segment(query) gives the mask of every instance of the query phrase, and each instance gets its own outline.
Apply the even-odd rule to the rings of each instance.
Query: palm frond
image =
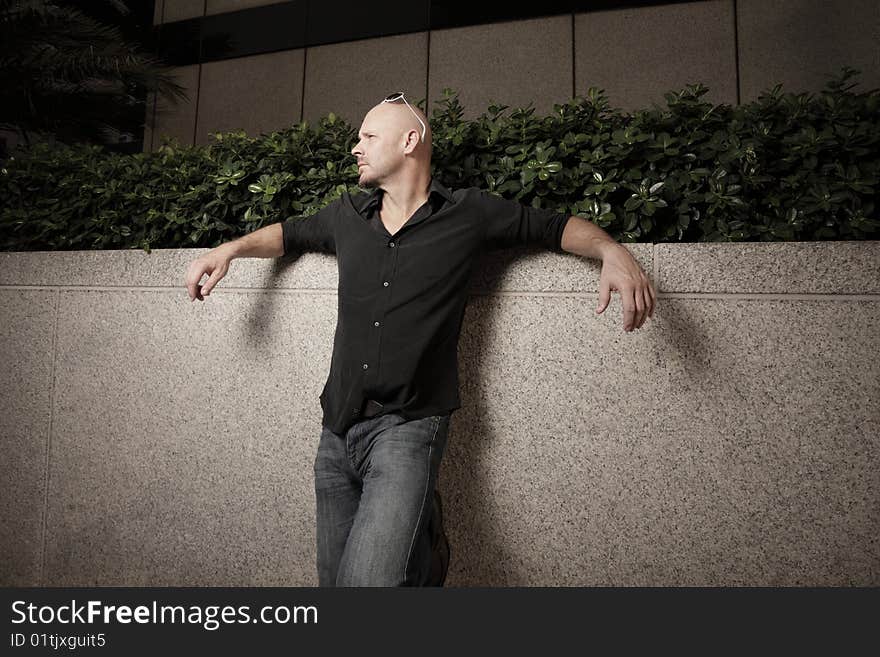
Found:
[[[126,40],[119,27],[102,23],[63,0],[0,0],[0,125],[13,125],[23,130],[53,130],[62,138],[69,138],[78,133],[87,138],[123,132],[142,127],[145,114],[145,97],[148,92],[161,96],[175,103],[188,99],[186,89],[177,82],[172,69],[165,62]],[[130,9],[120,0],[103,0],[121,14],[128,14]]]

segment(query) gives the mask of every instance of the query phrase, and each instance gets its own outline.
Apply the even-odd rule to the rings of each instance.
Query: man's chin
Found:
[[[358,185],[363,188],[368,189],[372,189],[377,187],[378,185],[377,181],[373,178],[362,174],[359,179]]]

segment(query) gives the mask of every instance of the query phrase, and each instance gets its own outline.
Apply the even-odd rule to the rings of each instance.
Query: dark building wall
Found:
[[[160,52],[173,64],[191,99],[176,106],[152,102],[143,149],[157,149],[160,134],[171,134],[185,144],[209,144],[209,133],[244,129],[250,135],[281,129],[302,120],[314,121],[332,111],[358,127],[364,113],[390,91],[404,90],[415,101],[425,101],[429,113],[447,86],[457,90],[467,117],[478,115],[494,102],[518,107],[532,103],[540,114],[594,86],[604,89],[612,106],[627,111],[657,103],[665,107],[664,92],[701,81],[709,87],[708,100],[715,103],[746,103],[779,82],[785,91],[817,91],[845,64],[862,70],[859,91],[880,86],[880,18],[874,0],[831,3],[818,0],[700,0],[676,2],[548,0],[535,7],[517,9],[507,2],[414,1],[384,0],[371,3],[245,0],[156,0],[154,20]]]

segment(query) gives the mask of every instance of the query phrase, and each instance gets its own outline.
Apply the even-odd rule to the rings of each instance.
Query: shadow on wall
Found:
[[[516,571],[518,561],[509,549],[509,543],[499,531],[504,529],[491,515],[491,483],[487,466],[489,449],[494,429],[487,419],[486,401],[480,389],[486,374],[486,355],[496,305],[482,303],[479,314],[466,308],[464,322],[479,316],[482,326],[462,327],[459,351],[460,388],[462,408],[453,413],[445,460],[440,477],[440,490],[451,512],[446,514],[445,523],[451,546],[450,580],[467,582],[471,586],[513,586],[528,580],[527,573]],[[519,254],[513,251],[505,251],[494,261],[486,279],[486,292],[491,293],[503,278],[505,271],[513,265]],[[474,273],[486,273],[485,259],[474,262]],[[464,551],[455,547],[469,545],[470,561],[463,558]],[[473,555],[481,555],[478,561],[473,560]],[[454,474],[444,477],[443,471]]]

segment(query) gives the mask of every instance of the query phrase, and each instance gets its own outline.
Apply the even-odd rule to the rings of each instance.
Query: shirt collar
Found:
[[[359,209],[362,215],[367,218],[374,212],[377,207],[384,192],[382,188],[375,188],[372,192],[366,195],[360,205]],[[429,189],[429,201],[438,196],[450,202],[454,201],[452,193],[449,189],[442,185],[436,177],[432,176],[431,183]]]

